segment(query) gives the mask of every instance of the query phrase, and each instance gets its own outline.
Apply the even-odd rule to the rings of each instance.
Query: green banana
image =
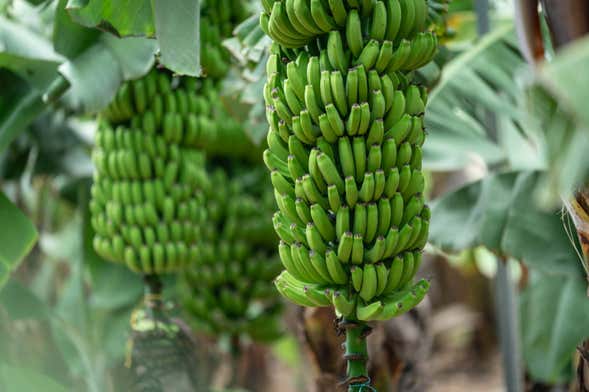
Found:
[[[391,295],[415,275],[416,256],[426,243],[430,211],[424,207],[423,193],[424,179],[421,171],[422,147],[426,134],[423,127],[423,115],[427,98],[427,91],[415,83],[414,71],[428,63],[437,50],[437,36],[427,31],[431,22],[426,0],[281,0],[282,5],[263,3],[262,26],[274,41],[266,69],[267,81],[264,92],[273,145],[268,148],[275,155],[265,154],[264,161],[270,169],[272,182],[279,195],[276,199],[281,214],[274,224],[286,243],[311,249],[309,254],[297,252],[302,268],[311,266],[313,270],[301,271],[326,283],[324,287],[312,287],[310,301],[322,306],[328,302],[335,305],[339,314],[364,320],[381,320],[388,302],[380,299]],[[351,280],[350,293],[339,286]],[[305,289],[297,286],[299,296]],[[325,289],[333,290],[327,296]]]

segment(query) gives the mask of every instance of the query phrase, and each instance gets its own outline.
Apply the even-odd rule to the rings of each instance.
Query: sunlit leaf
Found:
[[[158,42],[161,54],[161,62],[167,67],[177,73],[182,75],[199,76],[201,72],[200,61],[200,0],[153,0],[153,6]]]

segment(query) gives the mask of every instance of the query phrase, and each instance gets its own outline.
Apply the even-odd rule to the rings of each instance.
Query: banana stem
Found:
[[[236,335],[231,336],[230,346],[231,364],[231,378],[229,384],[230,388],[236,388],[240,386],[240,380],[239,369],[241,354],[241,340],[239,334],[234,334]]]
[[[163,285],[159,276],[154,274],[150,274],[148,275],[144,275],[144,299],[146,306],[146,311],[151,319],[157,323],[162,316],[163,310],[163,303],[162,299]]]
[[[346,340],[345,341],[345,352],[344,357],[347,362],[347,377],[345,382],[348,384],[348,392],[360,392],[371,388],[369,384],[370,379],[368,375],[367,366],[368,355],[366,338],[372,329],[365,323],[355,320],[342,319],[339,324],[339,329],[345,331]]]

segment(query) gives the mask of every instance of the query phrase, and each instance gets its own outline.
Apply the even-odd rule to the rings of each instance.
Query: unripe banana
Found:
[[[335,291],[332,297],[332,301],[337,312],[342,316],[347,317],[351,315],[355,310],[355,301],[348,299],[347,295],[343,292]]]
[[[384,310],[384,306],[383,306],[381,301],[377,301],[366,305],[358,305],[357,307],[356,316],[358,320],[367,321],[377,319],[381,315]]]
[[[364,46],[362,28],[359,15],[357,9],[352,9],[348,14],[346,22],[346,35],[347,43],[354,57],[358,57],[360,54]]]
[[[292,213],[292,198],[279,199],[279,209],[284,213],[276,225],[283,237],[289,239],[283,228],[289,221],[298,232],[290,233],[291,238],[312,251],[310,255],[299,254],[305,265],[313,265],[315,278],[326,280],[326,271],[330,278],[325,287],[333,290],[328,297],[339,314],[364,320],[382,319],[390,295],[401,288],[401,276],[391,275],[391,269],[402,269],[405,260],[398,255],[419,252],[427,240],[429,213],[423,204],[422,145],[425,139],[422,116],[427,96],[425,89],[418,87],[413,80],[414,71],[428,62],[434,54],[437,43],[435,35],[426,31],[427,7],[425,0],[350,0],[343,2],[332,0],[285,0],[281,6],[265,4],[263,21],[275,42],[267,68],[268,84],[264,94],[270,126],[278,136],[288,135],[288,150],[299,164],[275,154],[289,169],[287,183],[297,199]],[[290,190],[278,176],[284,172],[284,167],[267,155],[265,159],[279,191]],[[325,302],[325,292],[311,291],[313,298],[305,298],[322,306]],[[403,279],[409,282],[416,270],[408,259]],[[350,293],[337,286],[352,279]],[[291,147],[296,141],[299,152],[295,153]],[[306,224],[303,239],[300,224]],[[394,313],[389,306],[387,315]],[[352,268],[341,266],[352,263]]]
[[[352,286],[356,292],[360,292],[362,288],[363,280],[363,271],[362,267],[354,266],[352,266],[350,270],[352,285]]]
[[[351,232],[346,232],[340,236],[339,245],[337,251],[337,256],[339,260],[343,263],[349,263],[351,255],[353,246],[354,236]]]
[[[376,270],[373,264],[368,264],[364,266],[362,276],[362,284],[361,289],[359,292],[359,296],[365,301],[369,301],[373,298],[376,293],[378,284]]]

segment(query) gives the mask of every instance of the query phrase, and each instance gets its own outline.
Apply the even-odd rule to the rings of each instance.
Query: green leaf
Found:
[[[169,69],[181,75],[199,76],[201,72],[200,61],[200,0],[152,0],[155,21],[158,41],[161,54],[161,62]]]
[[[2,94],[0,94],[0,153],[4,152],[9,145],[14,139],[21,132],[39,115],[45,110],[45,106],[42,101],[40,93],[19,77],[7,70],[0,69],[0,84],[3,89]]]
[[[589,99],[589,75],[585,72],[578,71],[585,69],[589,63],[589,38],[583,38],[566,47],[556,56],[552,62],[543,65],[538,75],[539,82],[552,93],[562,107],[566,108],[568,112],[574,115],[581,122],[586,125],[589,125],[589,113],[586,109],[586,103]]]
[[[5,284],[8,279],[10,274],[20,263],[25,256],[29,253],[37,239],[37,232],[34,226],[28,218],[0,191],[0,222],[4,222],[0,227],[0,289]]]
[[[542,139],[548,162],[548,170],[539,192],[542,201],[547,205],[559,204],[561,195],[587,182],[589,178],[589,164],[586,158],[586,152],[589,147],[589,117],[583,103],[588,97],[589,79],[585,73],[578,71],[585,68],[589,62],[589,39],[583,38],[560,50],[552,60],[536,68],[535,81],[527,86],[525,98],[529,115],[526,119],[525,127],[534,130]]]
[[[116,2],[112,0],[67,0],[66,9],[75,21],[87,27],[96,27],[120,37],[136,36],[153,37],[157,36],[157,42],[161,55],[161,63],[174,72],[182,75],[199,76],[201,71],[200,64],[200,41],[199,36],[200,0],[128,0]]]
[[[34,319],[48,319],[50,316],[50,311],[46,304],[41,301],[32,291],[14,279],[11,278],[0,293],[0,303],[9,316],[11,320]]]
[[[520,297],[520,308],[524,356],[530,373],[533,378],[550,384],[566,383],[570,381],[573,375],[573,353],[578,344],[589,336],[589,301],[587,297],[586,282],[581,276],[573,277],[543,274],[533,274],[530,283]]]
[[[55,72],[58,64],[62,62],[63,58],[53,50],[52,43],[39,34],[28,29],[23,25],[18,24],[5,18],[0,15],[0,68],[6,68],[18,74],[32,85],[43,90],[55,77]]]
[[[67,10],[75,21],[87,27],[97,27],[102,30],[107,31],[120,37],[131,36],[142,36],[153,37],[155,34],[155,27],[153,21],[151,4],[151,0],[125,0],[121,1],[105,0],[68,0],[66,7]]]
[[[430,240],[433,244],[442,248],[457,251],[483,245],[495,252],[501,253],[524,261],[529,267],[550,273],[578,276],[581,272],[581,266],[559,216],[556,212],[546,212],[536,207],[530,200],[530,195],[536,187],[539,176],[539,172],[510,172],[491,175],[477,182],[470,184],[435,201],[432,206],[432,219],[430,229]]]
[[[152,66],[154,59],[153,55],[155,48],[154,42],[143,38],[126,39],[122,40],[103,35],[100,40],[75,58],[61,65],[58,70],[67,78],[71,85],[70,96],[75,106],[80,106],[86,111],[95,112],[105,107],[113,98],[119,85],[126,79],[139,77],[146,73]]]
[[[67,392],[69,389],[52,379],[36,370],[0,363],[0,386],[2,391],[9,392],[39,391],[48,392]]]
[[[519,53],[512,25],[503,25],[482,39],[473,47],[452,59],[444,68],[440,82],[433,90],[429,97],[425,120],[429,135],[424,148],[424,167],[436,170],[457,170],[474,161],[482,161],[489,166],[497,167],[502,163],[508,163],[512,169],[536,169],[542,166],[537,149],[530,136],[520,124],[526,112],[517,104],[521,99],[522,92],[514,82],[519,70],[526,66],[525,60]],[[490,120],[488,113],[494,113],[499,119],[494,122]],[[523,143],[523,149],[513,147],[513,143]]]
[[[140,37],[132,37],[120,39],[108,34],[104,34],[101,38],[102,41],[117,61],[121,69],[124,80],[136,79],[146,74],[152,67],[155,61],[155,54],[157,50],[157,41]]]
[[[55,50],[59,53],[68,58],[74,58],[94,43],[101,34],[99,30],[84,27],[73,21],[65,8],[67,0],[60,0],[56,6],[53,35],[53,41]]]

